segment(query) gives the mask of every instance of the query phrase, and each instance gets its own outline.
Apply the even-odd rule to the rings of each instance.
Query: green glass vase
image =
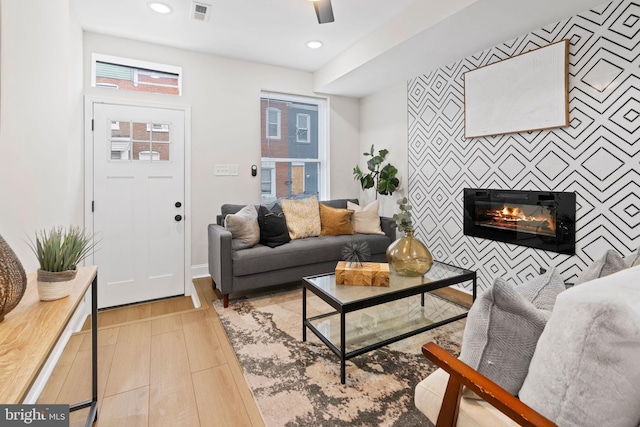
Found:
[[[414,237],[414,229],[405,229],[405,236],[392,243],[386,250],[386,257],[391,271],[398,275],[415,277],[424,275],[431,267],[433,263],[433,259],[431,254],[424,244]]]

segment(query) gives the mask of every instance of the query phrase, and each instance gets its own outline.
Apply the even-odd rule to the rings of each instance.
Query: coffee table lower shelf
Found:
[[[340,358],[341,379],[341,383],[345,385],[346,379],[346,361],[355,357],[407,338],[467,317],[467,313],[463,314],[408,332],[402,334],[352,351],[346,352],[345,349],[339,348],[328,339],[317,329],[313,326],[312,321],[324,318],[331,315],[340,315],[341,321],[341,331],[345,331],[345,313],[334,312],[310,318],[304,321],[304,326],[310,330],[335,354]],[[306,341],[306,329],[303,328],[303,341]],[[343,336],[340,342],[346,342]]]

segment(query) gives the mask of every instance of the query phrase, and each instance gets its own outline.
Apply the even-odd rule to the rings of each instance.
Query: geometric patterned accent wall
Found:
[[[540,267],[555,266],[566,281],[571,281],[580,271],[611,247],[626,256],[640,246],[640,6],[636,1],[617,0],[489,49],[408,81],[408,119],[409,195],[418,237],[427,244],[435,259],[478,271],[479,289],[485,289],[498,276],[521,283],[537,274]],[[464,97],[463,74],[468,71],[563,39],[570,39],[570,127],[468,139],[464,138]],[[576,255],[570,256],[462,235],[464,187],[531,190],[574,191],[577,197]]]

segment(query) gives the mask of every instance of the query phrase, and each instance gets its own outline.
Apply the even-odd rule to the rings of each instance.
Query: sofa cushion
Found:
[[[543,275],[517,287],[500,278],[495,279],[493,286],[478,297],[469,311],[463,338],[461,352],[459,359],[489,378],[513,395],[517,394],[527,374],[528,367],[539,337],[543,330],[550,314],[548,309],[555,297],[564,290],[563,282],[556,270],[552,268]],[[475,393],[464,393],[468,397],[475,397]]]
[[[638,426],[640,422],[640,364],[637,359],[640,354],[640,266],[636,266],[570,289],[558,296],[552,315],[540,339],[529,368],[529,372],[519,394],[521,400],[560,426]]]
[[[334,200],[320,201],[320,203],[321,203],[334,208],[338,208],[343,209],[347,208],[347,204],[348,202],[357,204],[358,203],[358,199],[332,199]]]
[[[620,253],[612,249],[609,249],[600,257],[595,260],[584,270],[579,274],[575,281],[576,285],[609,275],[619,271],[627,267],[625,260]]]
[[[354,232],[358,233],[375,234],[385,234],[381,229],[380,222],[380,218],[378,212],[379,208],[379,204],[378,200],[376,200],[364,207],[352,202],[347,202],[347,209],[353,210],[354,212],[351,219]]]
[[[289,233],[292,240],[315,236],[319,236],[321,231],[319,208],[318,201],[315,195],[308,198],[299,200],[281,199],[280,203],[284,212]]]
[[[287,243],[291,240],[286,223],[286,219],[283,212],[277,212],[277,208],[270,211],[266,206],[260,206],[258,213],[258,222],[260,230],[260,243],[273,248],[274,247]]]
[[[386,235],[377,235],[355,234],[353,235],[327,236],[312,237],[301,239],[295,239],[286,244],[273,248],[258,245],[248,250],[236,251],[232,253],[233,271],[234,276],[243,276],[304,265],[342,260],[342,250],[347,243],[357,241],[365,241],[369,245],[372,255],[379,254],[384,254],[391,241]]]
[[[355,234],[351,224],[351,216],[353,212],[352,210],[336,208],[330,207],[320,202],[319,208],[321,227],[321,235],[336,235]]]
[[[258,216],[254,205],[247,205],[235,214],[230,214],[225,217],[225,228],[231,232],[232,236],[232,249],[235,250],[243,249],[251,247],[258,243],[260,239],[260,231],[258,223]]]

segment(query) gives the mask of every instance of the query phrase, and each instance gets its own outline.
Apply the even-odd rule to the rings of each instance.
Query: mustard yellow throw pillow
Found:
[[[353,228],[351,224],[351,217],[353,210],[334,208],[320,203],[319,207],[321,227],[321,235],[341,235],[354,234]]]
[[[286,223],[291,239],[298,239],[308,237],[319,236],[321,231],[321,225],[319,211],[319,205],[316,196],[314,195],[308,198],[300,200],[295,200],[283,199],[279,201],[286,218]]]

